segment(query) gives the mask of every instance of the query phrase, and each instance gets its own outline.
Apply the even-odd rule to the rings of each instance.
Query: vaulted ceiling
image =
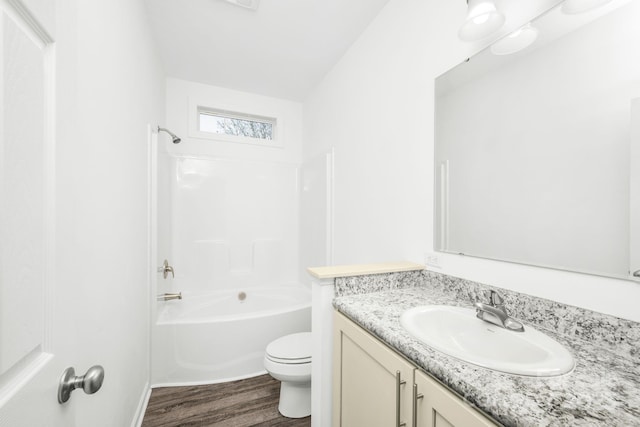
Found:
[[[340,58],[389,0],[260,0],[258,10],[241,8],[223,0],[145,0],[167,76],[297,101],[302,101]]]

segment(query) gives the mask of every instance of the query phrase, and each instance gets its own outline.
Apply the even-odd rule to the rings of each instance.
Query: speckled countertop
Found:
[[[336,279],[337,297],[334,301],[334,307],[389,345],[496,420],[506,426],[640,426],[640,325],[637,323],[534,297],[430,272],[411,272],[353,278]],[[405,310],[419,305],[440,304],[470,307],[484,289],[495,289],[503,296],[512,316],[552,337],[570,349],[576,361],[574,372],[557,377],[527,377],[500,373],[458,360],[433,349],[409,335],[400,324],[399,317]]]

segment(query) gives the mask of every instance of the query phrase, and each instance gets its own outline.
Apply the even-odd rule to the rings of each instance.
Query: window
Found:
[[[198,107],[198,130],[201,132],[235,136],[243,138],[249,138],[253,140],[272,141],[276,139],[276,131],[277,119],[273,118],[221,110],[209,109]]]

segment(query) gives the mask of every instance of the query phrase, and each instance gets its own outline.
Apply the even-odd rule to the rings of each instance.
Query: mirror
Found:
[[[530,23],[539,32],[534,43],[517,53],[497,55],[489,47],[436,79],[435,172],[435,249],[439,251],[627,279],[640,267],[638,224],[640,220],[638,158],[640,110],[640,1],[612,1],[593,11],[576,15],[564,13],[560,4]]]

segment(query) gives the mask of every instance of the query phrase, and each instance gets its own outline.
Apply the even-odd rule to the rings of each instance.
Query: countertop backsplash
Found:
[[[485,292],[490,289],[498,292],[504,299],[504,304],[510,316],[533,325],[538,328],[548,330],[599,345],[624,356],[636,357],[640,356],[639,346],[640,340],[640,323],[537,297],[505,289],[451,276],[427,270],[335,278],[335,291],[337,297],[417,287],[431,288],[453,294],[461,306],[471,307],[474,301],[486,301]]]

